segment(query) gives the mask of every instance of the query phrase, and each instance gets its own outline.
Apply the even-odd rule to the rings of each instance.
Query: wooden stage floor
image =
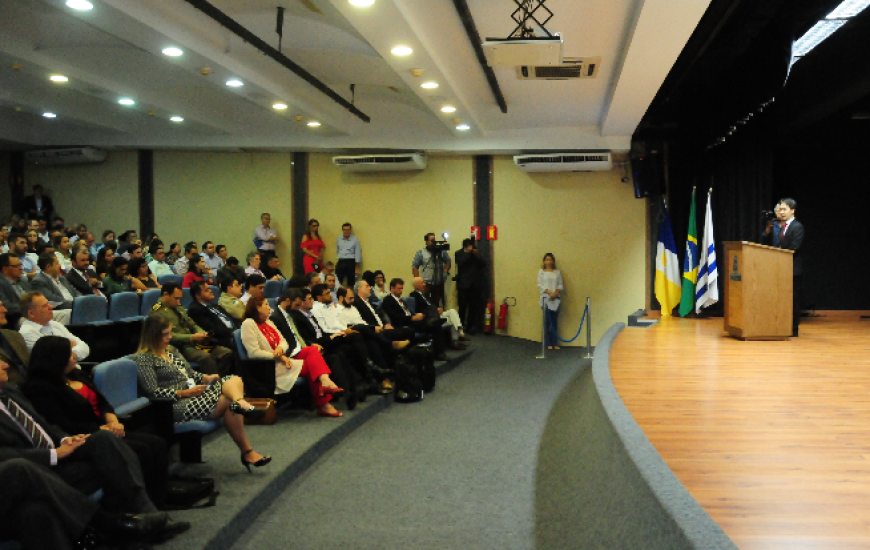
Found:
[[[745,342],[725,336],[722,319],[666,319],[651,328],[626,328],[615,340],[610,361],[613,381],[626,406],[678,479],[741,550],[823,549],[827,550],[870,549],[870,320],[860,321],[860,312],[826,312],[826,316],[802,319],[801,336],[787,341]]]

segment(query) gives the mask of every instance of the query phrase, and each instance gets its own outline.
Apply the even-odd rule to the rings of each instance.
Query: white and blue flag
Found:
[[[696,285],[696,300],[695,309],[696,313],[700,313],[701,308],[707,307],[718,302],[719,298],[717,281],[718,277],[711,205],[711,190],[708,196],[706,211],[704,233],[699,266],[698,277]]]

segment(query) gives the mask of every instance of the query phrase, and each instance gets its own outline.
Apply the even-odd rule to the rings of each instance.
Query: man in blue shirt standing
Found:
[[[350,288],[354,287],[356,277],[360,272],[362,259],[361,254],[361,246],[359,240],[352,234],[352,226],[349,222],[342,225],[342,236],[337,239],[337,255],[338,261],[335,268],[336,278],[339,284],[346,280],[346,286]]]

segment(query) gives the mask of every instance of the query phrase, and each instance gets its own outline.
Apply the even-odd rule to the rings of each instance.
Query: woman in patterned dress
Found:
[[[143,325],[139,351],[132,359],[137,363],[139,383],[149,397],[174,399],[173,418],[176,423],[194,420],[216,419],[223,417],[227,431],[241,451],[241,462],[250,472],[250,466],[260,467],[269,463],[272,459],[255,452],[248,440],[244,428],[243,417],[256,419],[264,416],[264,411],[255,409],[244,400],[244,389],[242,379],[232,375],[221,378],[217,375],[204,375],[193,370],[182,355],[173,347],[169,345],[172,335],[172,325],[164,317],[148,316]]]

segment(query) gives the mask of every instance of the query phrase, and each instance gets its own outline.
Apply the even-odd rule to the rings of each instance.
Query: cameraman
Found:
[[[802,257],[800,250],[805,234],[803,225],[795,219],[796,201],[789,198],[784,198],[779,201],[775,208],[776,220],[769,220],[761,237],[761,244],[794,251],[793,266],[793,337],[797,337],[801,310],[800,303],[802,276]]]
[[[425,248],[417,251],[412,262],[412,272],[414,277],[422,277],[430,289],[430,298],[432,302],[443,307],[445,307],[444,284],[451,267],[450,257],[443,245],[437,245],[435,233],[427,233],[424,238],[426,244]]]
[[[455,252],[455,259],[457,266],[456,283],[458,298],[458,306],[459,316],[466,333],[473,334],[479,330],[483,309],[483,300],[486,278],[483,261],[480,257],[474,238],[463,240],[463,249]]]

